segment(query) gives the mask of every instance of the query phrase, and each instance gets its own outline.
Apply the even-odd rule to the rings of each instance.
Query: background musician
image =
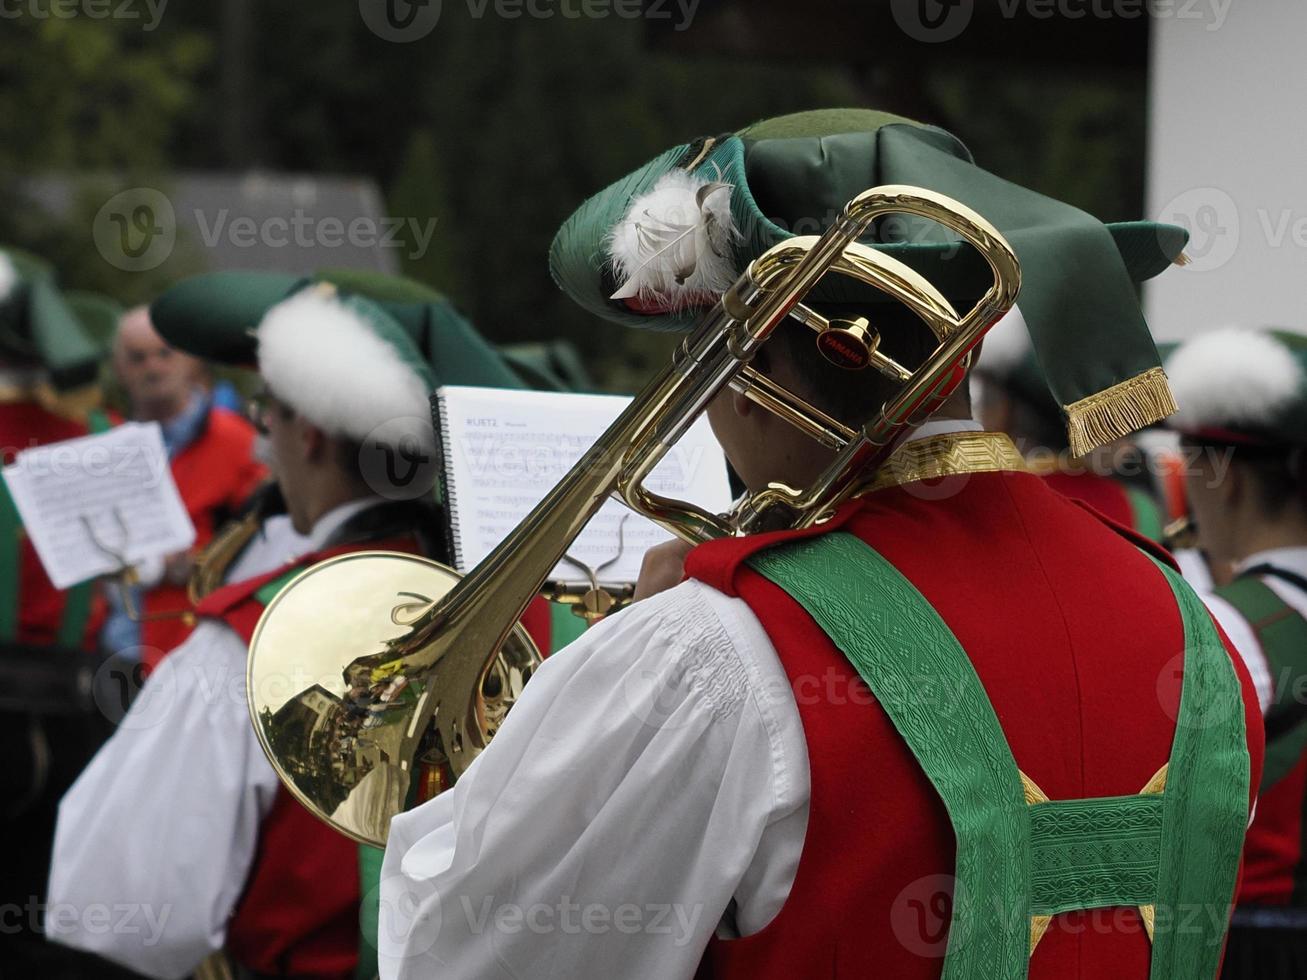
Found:
[[[1235,578],[1204,598],[1246,663],[1265,713],[1266,757],[1256,815],[1248,831],[1244,872],[1226,957],[1225,977],[1287,978],[1307,974],[1307,866],[1302,841],[1307,791],[1307,708],[1302,697],[1307,670],[1307,365],[1307,336],[1283,330],[1232,328],[1204,333],[1180,345],[1165,362],[1182,410],[1169,423],[1180,432],[1188,460],[1186,494],[1197,528],[1198,543],[1215,561],[1233,564]]]
[[[432,550],[424,536],[437,526],[426,498],[389,499],[365,477],[361,460],[364,440],[416,439],[428,454],[435,451],[427,404],[434,376],[404,329],[374,304],[309,287],[270,308],[257,325],[257,361],[265,388],[257,415],[267,434],[271,462],[293,529],[307,540],[301,555],[213,593],[200,605],[201,624],[149,680],[114,735],[62,801],[50,881],[51,900],[79,906],[117,896],[137,904],[155,916],[136,934],[50,926],[49,937],[159,977],[183,977],[223,946],[247,969],[286,976],[350,977],[359,964],[359,847],[311,818],[280,785],[250,725],[244,689],[246,646],[262,607],[292,573],[330,555],[376,547],[421,553]],[[213,326],[187,304],[185,292],[156,302],[155,316],[184,350],[186,330]],[[245,324],[237,310],[228,336],[242,337]]]

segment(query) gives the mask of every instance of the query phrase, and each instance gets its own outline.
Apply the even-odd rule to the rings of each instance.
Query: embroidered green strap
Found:
[[[358,953],[358,965],[354,975],[356,980],[371,980],[378,976],[379,887],[384,851],[370,845],[358,844],[360,911],[360,939]]]
[[[795,597],[847,657],[876,696],[944,802],[958,842],[954,906],[943,976],[952,980],[1017,980],[1027,975],[1029,953],[1041,932],[1040,919],[1074,909],[1135,905],[1158,922],[1151,975],[1156,980],[1186,980],[1215,976],[1246,820],[1248,768],[1241,697],[1235,673],[1200,602],[1169,569],[1164,569],[1180,604],[1186,639],[1185,679],[1171,765],[1175,771],[1164,794],[1028,804],[1021,775],[981,683],[960,644],[924,597],[879,554],[855,537],[836,532],[755,555],[749,564]],[[923,691],[949,692],[948,700],[921,696]]]
[[[22,525],[15,505],[6,486],[0,486],[0,643],[11,643],[17,638],[21,582],[20,578]]]
[[[1147,906],[1155,902],[1158,864],[1162,841],[1163,803],[1159,795],[1128,796],[1042,802],[1030,806],[1032,865],[1030,913],[1034,916],[1053,915],[1074,910],[1119,906]]]
[[[1162,831],[1163,846],[1158,872],[1158,894],[1151,977],[1160,980],[1215,977],[1219,966],[1248,818],[1250,767],[1242,692],[1234,666],[1204,605],[1178,572],[1160,563],[1156,563],[1174,591],[1183,621],[1185,642],[1180,708],[1168,768]]]
[[[1229,602],[1251,625],[1268,664],[1273,687],[1273,698],[1266,715],[1267,740],[1264,765],[1260,788],[1263,793],[1278,783],[1298,764],[1307,748],[1307,713],[1298,695],[1307,676],[1307,620],[1260,578],[1250,576],[1239,578],[1215,591]]]

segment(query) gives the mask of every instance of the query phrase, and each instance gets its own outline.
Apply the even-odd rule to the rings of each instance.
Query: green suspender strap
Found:
[[[1175,572],[1159,565],[1177,597],[1185,632],[1184,670],[1178,722],[1169,764],[1140,795],[1050,802],[1019,770],[989,700],[964,650],[929,602],[873,548],[847,533],[837,532],[759,552],[748,563],[798,601],[850,661],[882,706],[945,804],[957,842],[954,903],[943,976],[946,980],[1017,980],[1028,976],[1029,957],[1053,914],[1078,909],[1138,905],[1152,937],[1151,980],[1196,980],[1217,975],[1247,819],[1249,768],[1241,691],[1234,669],[1202,604]],[[948,705],[922,695],[922,690],[949,691]]]
[[[1273,687],[1273,698],[1266,715],[1266,752],[1260,792],[1264,793],[1286,776],[1297,764],[1307,750],[1307,710],[1296,695],[1307,672],[1307,620],[1285,601],[1265,582],[1254,576],[1245,576],[1215,590],[1216,594],[1230,603],[1250,624],[1267,661]]]
[[[21,582],[21,545],[23,530],[20,518],[7,486],[0,486],[0,643],[12,643],[17,639]]]
[[[1157,502],[1147,493],[1135,487],[1125,487],[1133,518],[1133,526],[1136,532],[1154,542],[1161,542],[1164,535],[1164,522],[1162,512]]]
[[[0,643],[12,643],[17,639],[21,594],[21,546],[23,531],[21,520],[8,490],[0,487]],[[56,641],[59,646],[76,649],[81,646],[92,603],[94,582],[86,582],[67,590]],[[112,425],[103,411],[95,410],[88,415],[88,426],[93,435],[105,431]]]

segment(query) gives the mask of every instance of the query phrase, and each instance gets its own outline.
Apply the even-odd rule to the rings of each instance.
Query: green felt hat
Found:
[[[226,270],[190,277],[169,288],[150,305],[150,316],[156,331],[172,346],[204,359],[235,366],[254,368],[257,362],[257,344],[254,332],[263,317],[272,307],[289,297],[304,280],[300,277],[277,273]]]
[[[103,350],[108,350],[112,344],[120,320],[126,309],[121,303],[99,293],[79,290],[69,290],[64,293],[65,300],[87,332]]]
[[[887,183],[921,186],[955,198],[985,216],[1009,240],[1023,267],[1020,301],[1041,367],[1066,418],[1072,449],[1080,454],[1166,415],[1174,408],[1132,284],[1154,276],[1178,259],[1188,235],[1181,227],[1144,222],[1106,224],[1075,208],[1003,180],[976,166],[965,146],[948,132],[880,111],[843,109],[806,112],[761,122],[734,133],[677,146],[587,200],[561,227],[550,250],[550,265],[557,283],[582,307],[610,321],[638,327],[683,330],[763,251],[797,234],[815,234],[827,229],[849,200],[866,189]],[[863,241],[922,273],[963,313],[984,292],[991,275],[983,259],[943,227],[919,219],[896,218],[882,221]],[[829,275],[810,296],[814,303],[873,313],[888,298],[877,289]]]
[[[1307,446],[1307,335],[1278,329],[1233,327],[1208,332],[1170,347],[1164,363],[1180,410],[1168,421],[1169,428],[1202,440],[1292,448]]]
[[[575,346],[565,340],[550,342],[513,344],[499,347],[499,353],[518,375],[533,389],[545,391],[593,392],[596,385],[587,371]]]
[[[410,336],[434,373],[437,385],[454,384],[520,388],[523,384],[494,350],[442,294],[428,286],[407,278],[355,270],[331,269],[307,278],[274,273],[229,270],[192,277],[169,289],[150,306],[156,329],[173,345],[201,357],[223,363],[253,366],[255,359],[253,329],[272,306],[314,282],[331,282],[343,296],[355,295],[368,299],[398,323]]]
[[[95,381],[104,349],[95,339],[58,289],[52,267],[32,254],[15,249],[0,249],[0,356],[17,365],[44,369],[55,389],[65,391],[89,385]]]

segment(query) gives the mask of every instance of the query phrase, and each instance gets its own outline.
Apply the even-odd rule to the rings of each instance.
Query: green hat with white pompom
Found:
[[[1205,333],[1177,345],[1167,356],[1166,367],[1180,410],[1168,421],[1168,427],[1195,438],[1217,442],[1291,448],[1307,446],[1307,336],[1295,332],[1265,328],[1230,327]]]
[[[266,311],[255,330],[259,371],[273,395],[326,432],[357,441],[378,437],[390,442],[415,439],[423,452],[434,453],[435,441],[430,419],[429,398],[435,387],[434,375],[407,331],[378,305],[358,296],[343,297],[329,284],[316,284],[300,290]]]

